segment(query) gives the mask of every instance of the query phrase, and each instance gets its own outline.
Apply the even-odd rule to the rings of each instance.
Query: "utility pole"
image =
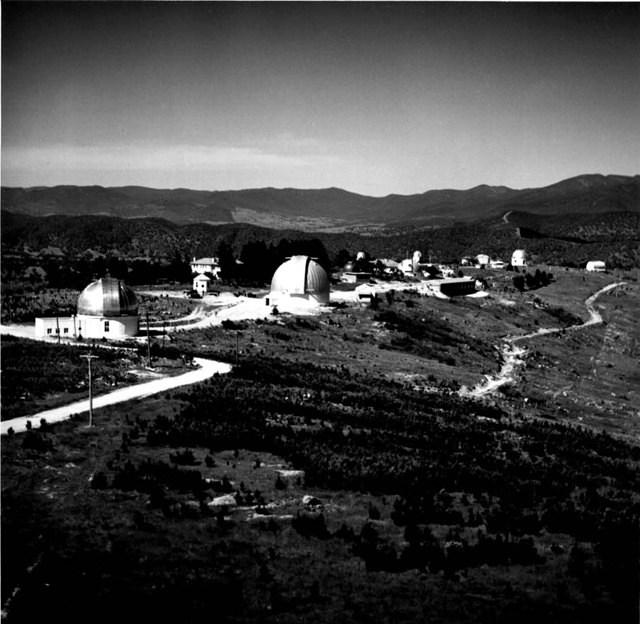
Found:
[[[146,322],[147,344],[147,350],[148,368],[151,368],[151,361],[150,344],[149,323],[149,313],[147,308],[146,313]]]
[[[59,318],[60,317],[56,316],[56,329],[57,339],[57,343],[60,344],[60,339],[61,339],[60,335],[60,331]]]
[[[86,355],[81,355],[80,357],[87,359],[88,365],[88,373],[89,395],[89,427],[92,427],[93,423],[93,408],[92,385],[92,374],[91,359],[97,359],[98,355],[88,354]]]

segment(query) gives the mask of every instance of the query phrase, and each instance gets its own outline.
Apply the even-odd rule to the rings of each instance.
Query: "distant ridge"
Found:
[[[156,189],[137,186],[113,187],[89,186],[66,186],[19,188],[2,187],[2,210],[35,216],[58,215],[104,215],[125,218],[161,218],[180,224],[205,222],[210,223],[247,223],[272,227],[296,227],[296,220],[300,221],[299,229],[311,231],[332,231],[339,227],[406,224],[441,226],[457,221],[468,222],[495,216],[510,210],[545,215],[560,215],[569,213],[598,214],[609,212],[640,212],[640,176],[588,174],[566,179],[545,187],[516,190],[503,186],[480,185],[466,190],[442,189],[411,195],[390,194],[384,197],[369,197],[334,187],[323,189],[263,188],[229,191],[202,191],[186,189]]]

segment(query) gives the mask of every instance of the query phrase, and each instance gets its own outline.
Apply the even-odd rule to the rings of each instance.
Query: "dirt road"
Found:
[[[231,370],[231,364],[200,358],[193,358],[198,368],[178,376],[166,377],[116,390],[110,393],[94,397],[93,402],[94,409],[134,399],[141,398],[175,388],[200,382],[212,377],[215,373],[224,374]],[[0,434],[5,435],[10,427],[17,433],[26,431],[27,421],[31,421],[33,428],[40,427],[40,421],[43,417],[48,424],[62,421],[70,418],[74,414],[89,412],[89,398],[60,407],[40,412],[29,416],[12,419],[0,423]]]
[[[516,344],[539,336],[568,331],[577,331],[602,322],[602,317],[594,305],[599,296],[617,287],[625,284],[625,282],[617,282],[604,287],[585,300],[585,305],[590,316],[588,320],[581,324],[563,328],[542,328],[535,332],[515,337],[506,338],[502,350],[504,361],[502,368],[496,376],[487,376],[484,381],[471,390],[463,386],[459,393],[462,397],[479,398],[491,394],[504,385],[513,382],[516,369],[524,364],[526,349]]]

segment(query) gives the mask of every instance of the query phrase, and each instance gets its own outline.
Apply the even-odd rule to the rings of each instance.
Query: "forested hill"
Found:
[[[469,223],[460,223],[440,228],[390,227],[379,233],[367,236],[351,233],[310,233],[293,230],[276,230],[244,224],[226,224],[218,225],[196,224],[179,225],[162,219],[126,219],[103,216],[60,216],[38,217],[2,212],[2,256],[13,253],[46,255],[51,252],[69,256],[95,252],[125,259],[140,258],[155,259],[214,255],[224,241],[238,257],[246,243],[261,241],[268,245],[277,245],[284,239],[294,241],[317,239],[323,244],[329,257],[334,258],[343,248],[353,255],[360,250],[365,250],[375,257],[403,258],[416,249],[434,261],[458,261],[462,256],[486,253],[508,260],[514,248],[524,248],[539,262],[580,266],[595,258],[605,260],[609,266],[627,268],[640,266],[640,213],[624,212],[589,215],[574,214],[556,217],[545,217],[519,212],[511,213],[507,223],[500,217]]]
[[[410,223],[441,226],[457,221],[470,221],[489,218],[513,210],[537,214],[557,215],[570,213],[597,214],[608,212],[640,211],[640,176],[582,175],[544,187],[518,190],[502,186],[481,185],[467,190],[431,190],[420,194],[371,197],[335,188],[306,190],[289,188],[282,189],[268,188],[228,191],[198,191],[186,189],[161,190],[134,186],[106,188],[98,186],[81,187],[70,186],[20,188],[2,187],[2,210],[36,216],[57,215],[102,215],[126,218],[163,218],[176,223],[231,223],[238,222],[282,228],[325,231],[353,225]]]

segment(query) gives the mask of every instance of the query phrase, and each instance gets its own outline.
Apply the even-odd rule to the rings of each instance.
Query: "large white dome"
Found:
[[[82,315],[106,317],[123,316],[133,316],[138,314],[138,302],[134,291],[122,281],[111,277],[106,277],[97,280],[88,285],[81,293],[78,298],[77,309],[78,314]]]
[[[271,295],[276,297],[280,295],[309,298],[321,303],[329,303],[330,297],[330,286],[328,277],[324,269],[314,260],[308,256],[298,255],[292,257],[283,263],[274,273],[271,284]]]

